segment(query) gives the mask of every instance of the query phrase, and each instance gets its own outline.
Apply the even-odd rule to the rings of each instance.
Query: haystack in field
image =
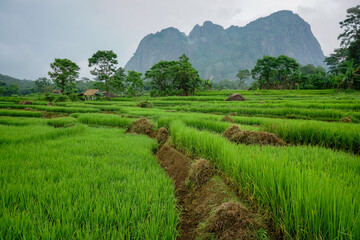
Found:
[[[198,159],[191,165],[189,173],[189,180],[194,183],[198,186],[199,186],[209,181],[215,174],[215,170],[211,163],[207,160],[203,159]]]
[[[215,233],[215,239],[219,239],[223,240],[228,239],[254,239],[249,236],[248,228],[251,226],[257,225],[252,219],[250,212],[238,202],[234,202],[230,201],[222,204],[215,209],[215,213],[210,217],[210,222],[209,231]]]
[[[125,133],[131,133],[138,134],[147,135],[150,137],[156,137],[156,132],[157,131],[153,130],[154,125],[147,119],[145,118],[140,118],[140,119],[136,121],[129,127]]]
[[[272,133],[256,131],[241,130],[238,126],[234,125],[224,131],[223,136],[229,140],[238,144],[242,143],[246,144],[273,145],[274,146],[283,146],[287,144],[283,141],[283,140]]]
[[[224,101],[244,101],[246,100],[242,95],[238,93],[235,93],[233,94],[228,98]]]
[[[32,101],[22,101],[24,102],[21,102],[17,105],[32,105]]]
[[[234,123],[234,120],[228,115],[227,115],[220,121],[227,122]]]
[[[160,146],[164,144],[167,140],[169,137],[169,133],[167,129],[163,127],[162,127],[158,129],[156,133],[156,138],[158,142],[158,143]]]

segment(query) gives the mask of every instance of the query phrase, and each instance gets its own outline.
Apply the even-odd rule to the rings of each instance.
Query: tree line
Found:
[[[143,93],[144,90],[150,90],[150,94],[154,96],[185,95],[191,95],[202,86],[206,85],[206,81],[201,80],[197,70],[193,68],[186,55],[180,56],[178,61],[161,61],[155,65],[145,73],[145,77],[142,79],[142,74],[135,71],[126,71],[121,67],[117,67],[117,55],[111,50],[99,50],[88,59],[88,66],[93,69],[89,72],[95,76],[95,80],[90,86],[107,92],[137,96]],[[48,73],[50,79],[44,78],[40,78],[35,81],[36,90],[43,92],[48,92],[53,85],[64,93],[70,93],[78,90],[77,86],[81,81],[76,80],[79,76],[79,66],[75,63],[68,59],[63,59],[57,58],[50,65],[51,69]],[[85,83],[89,83],[90,79],[86,79]]]
[[[243,84],[244,79],[251,77],[255,80],[251,88],[270,89],[297,89],[295,88],[307,89],[311,88],[316,89],[334,88],[343,89],[360,89],[360,4],[355,7],[348,9],[346,19],[340,23],[340,27],[345,30],[338,37],[341,42],[341,47],[325,58],[325,63],[330,67],[328,72],[321,66],[316,67],[312,65],[300,66],[295,59],[282,55],[278,57],[266,56],[258,60],[255,66],[251,71],[247,70],[240,70],[237,76],[239,85]]]
[[[337,38],[342,41],[340,47],[324,59],[329,68],[327,72],[321,65],[316,67],[310,64],[302,66],[294,59],[284,55],[276,57],[268,56],[258,59],[254,68],[250,70],[244,69],[240,70],[236,76],[237,81],[223,80],[217,83],[201,79],[198,72],[192,65],[186,55],[181,55],[177,61],[160,61],[149,69],[142,78],[142,73],[127,71],[123,68],[118,66],[117,55],[111,50],[99,50],[88,59],[88,66],[92,68],[90,72],[95,78],[95,82],[85,77],[78,81],[80,66],[68,59],[56,58],[50,65],[51,70],[48,74],[50,78],[39,78],[34,82],[35,86],[31,91],[50,93],[54,87],[60,89],[63,93],[82,92],[89,88],[95,88],[110,93],[134,96],[140,95],[145,91],[149,91],[152,96],[191,95],[197,90],[226,89],[322,89],[330,88],[349,89],[360,89],[360,5],[348,9],[346,19],[340,23],[340,27],[345,30]],[[17,84],[6,84],[0,82],[0,95],[10,95],[19,93],[19,88]],[[252,85],[248,84],[252,79]]]

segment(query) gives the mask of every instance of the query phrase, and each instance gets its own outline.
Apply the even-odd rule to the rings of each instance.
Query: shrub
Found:
[[[57,102],[65,102],[70,101],[69,97],[66,95],[60,95],[56,97],[54,101]]]
[[[152,106],[153,105],[149,102],[147,101],[149,100],[144,100],[146,101],[142,101],[138,104],[137,105],[138,107],[143,108],[151,108]]]

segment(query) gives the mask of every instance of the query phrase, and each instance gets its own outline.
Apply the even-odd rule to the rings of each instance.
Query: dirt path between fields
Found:
[[[274,239],[268,235],[273,235],[263,220],[254,209],[250,209],[241,202],[237,196],[236,192],[227,185],[214,169],[210,171],[199,163],[205,163],[209,166],[209,162],[205,160],[199,160],[193,161],[185,155],[177,150],[173,147],[166,144],[158,150],[156,156],[159,163],[174,182],[175,188],[175,194],[181,209],[181,221],[179,226],[180,232],[179,240],[192,240],[201,237],[201,239],[225,239],[229,240],[236,239]]]

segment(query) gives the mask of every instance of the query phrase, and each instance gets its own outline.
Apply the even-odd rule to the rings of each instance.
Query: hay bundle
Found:
[[[245,208],[238,202],[225,202],[215,209],[215,213],[210,217],[210,222],[209,231],[215,233],[217,239],[250,239],[249,237],[248,230],[249,226],[254,225],[251,220],[249,211]]]
[[[154,125],[145,118],[140,118],[140,119],[136,121],[129,127],[125,133],[131,133],[138,134],[147,135],[150,137],[155,137],[156,132],[153,129]]]
[[[32,101],[22,101],[24,102],[21,102],[17,105],[32,105]]]
[[[235,93],[233,94],[228,98],[224,101],[244,101],[246,100],[242,95],[238,93]]]
[[[190,182],[192,182],[199,186],[207,182],[214,176],[215,172],[215,170],[211,163],[207,160],[203,159],[199,159],[192,163],[192,164],[190,168],[189,177]]]
[[[156,134],[156,138],[158,142],[158,143],[160,146],[164,144],[167,140],[169,136],[168,130],[166,128],[162,127],[158,129]]]
[[[227,122],[234,123],[234,120],[228,115],[226,115],[222,120],[222,121]]]
[[[224,131],[223,136],[229,140],[238,144],[242,143],[247,144],[254,144],[267,145],[282,146],[287,144],[283,141],[283,140],[272,133],[255,131],[247,131],[249,130],[242,131],[238,126],[234,125]]]
[[[353,122],[352,121],[352,118],[350,117],[344,117],[343,120],[342,118],[340,122],[349,123]]]

